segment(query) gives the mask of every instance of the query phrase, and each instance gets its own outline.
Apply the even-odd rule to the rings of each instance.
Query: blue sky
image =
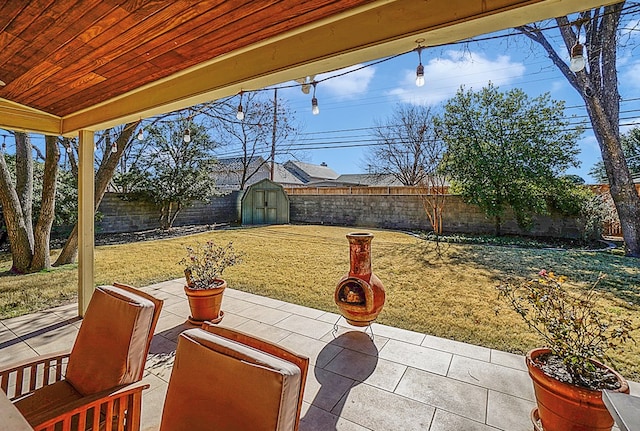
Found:
[[[370,139],[368,129],[378,121],[384,121],[398,103],[424,104],[438,106],[453,96],[459,87],[480,89],[490,81],[502,91],[520,87],[532,97],[549,92],[554,100],[565,100],[567,116],[575,115],[590,127],[582,99],[536,44],[532,45],[523,35],[486,41],[424,49],[422,53],[426,84],[421,88],[415,86],[415,69],[418,63],[418,53],[412,52],[355,72],[319,83],[316,93],[320,109],[320,115],[311,115],[311,95],[304,95],[298,87],[280,90],[279,94],[288,100],[297,117],[303,124],[303,137],[308,144],[329,149],[315,149],[296,154],[304,161],[317,164],[325,162],[338,173],[357,173],[366,171],[365,155],[372,150],[366,146]],[[618,61],[621,100],[621,124],[640,123],[640,99],[640,82],[640,61],[637,48],[640,36],[638,19],[624,25],[621,38],[625,46],[620,51]],[[599,147],[591,131],[586,129],[579,141],[581,166],[568,172],[579,175],[589,182],[594,182],[587,172],[601,159]],[[556,30],[550,30],[548,35],[556,45],[560,40]],[[322,79],[345,71],[344,70],[318,75],[315,79]],[[565,47],[558,51],[569,60]],[[631,126],[622,126],[620,131],[625,132]],[[348,148],[339,148],[350,145],[361,145]]]

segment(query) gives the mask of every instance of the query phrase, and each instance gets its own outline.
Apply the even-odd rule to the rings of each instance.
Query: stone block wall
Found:
[[[304,223],[414,230],[431,230],[431,226],[419,195],[376,195],[294,194],[290,196],[290,219],[292,223]],[[448,195],[446,199],[443,222],[443,230],[448,233],[494,233],[494,221],[485,216],[476,206],[465,204],[460,196]],[[501,228],[503,234],[522,234],[547,237],[579,238],[580,232],[575,219],[555,215],[535,217],[533,229],[527,232],[519,228],[513,214],[508,212],[505,216]]]
[[[101,221],[96,224],[96,232],[111,233],[129,232],[153,229],[159,227],[158,219],[160,214],[154,204],[142,201],[124,200],[118,193],[106,193],[99,207],[99,211],[102,215]],[[198,202],[191,206],[183,209],[177,216],[174,226],[211,224],[222,223],[237,223],[240,219],[241,192],[237,191],[225,195],[213,197],[207,202]]]
[[[308,189],[297,189],[289,194],[291,223],[306,223],[408,230],[432,230],[421,200],[412,188],[386,188],[380,190],[369,188],[349,188],[344,190]],[[154,205],[144,202],[123,200],[117,194],[107,193],[99,209],[104,217],[97,225],[98,232],[111,233],[139,231],[158,227],[158,213]],[[242,192],[237,191],[226,195],[211,198],[209,202],[201,202],[183,210],[176,219],[175,226],[197,224],[234,223],[240,222]],[[444,213],[443,226],[445,233],[481,233],[492,234],[494,230],[494,221],[488,218],[475,206],[465,204],[460,196],[447,194]],[[520,229],[512,213],[506,213],[502,225],[502,234],[518,234],[548,237],[579,238],[580,233],[576,219],[555,215],[535,217],[533,229],[527,232]]]

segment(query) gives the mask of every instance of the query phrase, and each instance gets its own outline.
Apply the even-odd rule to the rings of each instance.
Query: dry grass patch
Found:
[[[603,291],[602,307],[621,314],[629,314],[640,326],[640,317],[637,311],[640,300],[640,264],[637,260],[601,253],[528,249],[475,245],[444,245],[442,256],[437,254],[433,244],[399,232],[373,230],[373,269],[386,286],[387,302],[377,321],[381,323],[502,350],[521,353],[539,344],[517,315],[498,300],[495,287],[500,279],[511,275],[532,277],[543,267],[568,276],[582,289],[602,271],[608,275],[599,286]],[[349,268],[348,242],[344,236],[355,229],[321,226],[270,226],[264,227],[209,232],[185,237],[96,248],[96,283],[104,284],[118,281],[140,286],[184,276],[177,262],[186,254],[183,246],[212,239],[220,244],[232,240],[236,248],[246,253],[242,264],[230,268],[223,274],[230,287],[332,312],[336,311],[333,294],[337,281]],[[52,306],[75,299],[77,277],[74,267],[25,276],[6,276],[0,278],[0,319]],[[615,366],[630,378],[640,381],[640,345],[630,344],[614,356]],[[11,261],[5,256],[1,264],[6,271]]]

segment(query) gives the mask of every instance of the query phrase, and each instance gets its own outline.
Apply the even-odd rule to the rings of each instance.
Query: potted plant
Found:
[[[225,269],[241,262],[242,254],[236,251],[231,241],[225,246],[217,245],[213,240],[205,243],[186,247],[187,255],[179,263],[185,266],[184,270],[186,281],[184,289],[188,299],[191,313],[188,319],[192,324],[201,325],[204,320],[219,323],[225,314],[220,310],[223,292],[227,285],[226,281],[221,278]]]
[[[526,356],[526,365],[533,382],[537,405],[531,415],[535,430],[554,431],[579,430],[584,431],[611,430],[614,422],[602,400],[602,390],[606,389],[625,393],[629,393],[628,383],[619,373],[602,363],[607,358],[606,351],[631,339],[632,324],[628,319],[618,318],[603,312],[596,304],[597,294],[595,288],[602,276],[597,279],[589,289],[580,293],[571,293],[564,285],[567,278],[542,270],[537,279],[526,281],[506,281],[498,285],[499,297],[504,298],[532,329],[544,340],[546,347],[531,350]]]

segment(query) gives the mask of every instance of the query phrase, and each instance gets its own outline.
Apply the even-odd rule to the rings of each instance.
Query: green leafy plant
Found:
[[[216,288],[222,284],[220,279],[225,269],[242,262],[243,253],[236,251],[231,241],[225,246],[221,246],[210,240],[203,244],[198,243],[196,246],[186,246],[187,256],[182,259],[179,263],[185,266],[185,274],[188,286],[193,289],[212,289]]]
[[[629,319],[620,318],[604,312],[597,305],[598,294],[595,288],[604,275],[599,276],[590,288],[578,294],[572,293],[563,286],[567,278],[542,269],[536,279],[524,281],[504,281],[498,287],[500,297],[507,301],[523,319],[527,325],[541,336],[551,351],[543,371],[558,380],[592,389],[609,388],[613,376],[591,360],[604,361],[608,359],[606,352],[631,339],[632,325]]]

